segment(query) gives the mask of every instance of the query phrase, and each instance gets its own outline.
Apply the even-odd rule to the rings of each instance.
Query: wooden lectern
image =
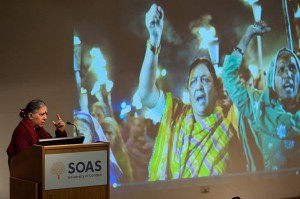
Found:
[[[14,156],[10,160],[10,199],[84,199],[110,199],[109,172],[109,143],[103,142],[98,143],[86,144],[75,144],[61,145],[45,146],[35,145],[20,153]]]

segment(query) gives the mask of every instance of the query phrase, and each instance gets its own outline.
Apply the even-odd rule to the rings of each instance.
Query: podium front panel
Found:
[[[33,182],[28,184],[34,184],[38,189],[38,199],[80,199],[84,198],[99,199],[110,199],[109,170],[109,143],[105,142],[99,142],[101,143],[83,144],[60,145],[46,146],[35,145],[15,156],[11,158],[10,165],[10,175],[11,179],[18,179],[18,181],[11,181],[11,190],[17,190],[18,184],[13,182]]]
[[[95,199],[99,198],[109,199],[109,143],[93,143],[91,144],[77,144],[71,145],[49,146],[43,146],[44,152],[43,160],[44,174],[43,176],[42,199],[65,199],[69,198],[76,199],[88,198]]]
[[[99,150],[95,151],[77,152],[70,153],[48,154],[45,155],[45,168],[44,172],[45,186],[45,190],[60,189],[91,186],[103,185],[107,185],[107,150]]]

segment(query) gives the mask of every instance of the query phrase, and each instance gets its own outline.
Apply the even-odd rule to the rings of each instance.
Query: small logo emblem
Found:
[[[54,175],[56,175],[57,179],[60,180],[60,176],[65,172],[65,165],[61,162],[57,162],[53,164],[51,168],[51,173]]]

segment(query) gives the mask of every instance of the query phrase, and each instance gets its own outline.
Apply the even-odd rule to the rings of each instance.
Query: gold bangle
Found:
[[[154,47],[156,46],[151,45],[149,38],[147,41],[147,48],[148,48],[152,51],[154,55],[156,55],[160,53],[161,45],[157,46],[159,47]]]

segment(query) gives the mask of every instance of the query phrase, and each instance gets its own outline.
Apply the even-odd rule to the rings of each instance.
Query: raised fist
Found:
[[[150,41],[152,45],[157,47],[161,44],[160,43],[163,27],[163,21],[164,13],[161,7],[155,4],[153,4],[148,11],[145,16],[145,23],[149,33]]]

